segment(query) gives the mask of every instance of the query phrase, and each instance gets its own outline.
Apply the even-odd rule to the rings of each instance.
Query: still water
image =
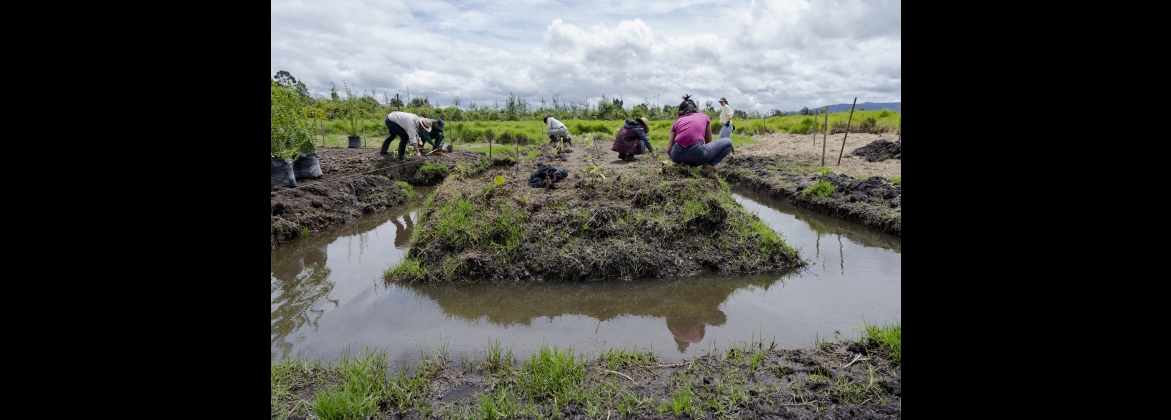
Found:
[[[816,338],[858,338],[857,324],[901,321],[901,238],[799,208],[747,191],[736,191],[735,199],[775,229],[810,262],[809,268],[787,273],[747,276],[707,275],[686,278],[643,280],[630,282],[505,285],[414,285],[384,284],[381,273],[404,257],[412,230],[419,221],[423,199],[433,188],[415,187],[421,193],[407,205],[372,214],[331,233],[303,238],[282,245],[271,251],[271,359],[290,356],[329,361],[337,359],[344,350],[383,349],[393,359],[409,364],[427,353],[444,350],[452,360],[480,360],[491,342],[498,342],[523,359],[544,344],[596,354],[610,348],[653,349],[664,363],[693,358],[730,345],[762,338],[786,349],[813,347]]]

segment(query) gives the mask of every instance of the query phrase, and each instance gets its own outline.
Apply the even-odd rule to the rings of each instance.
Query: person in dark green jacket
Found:
[[[443,128],[446,123],[441,119],[437,119],[435,120],[431,120],[431,130],[418,129],[418,134],[421,140],[420,145],[425,144],[432,144],[432,152],[441,150],[444,148],[445,136]]]

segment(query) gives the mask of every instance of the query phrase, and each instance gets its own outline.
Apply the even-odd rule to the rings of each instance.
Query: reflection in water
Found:
[[[294,345],[287,336],[307,325],[316,333],[318,323],[329,307],[313,309],[321,300],[332,304],[332,309],[339,308],[340,300],[327,297],[335,287],[335,281],[329,278],[334,271],[326,265],[328,247],[342,238],[358,239],[359,257],[366,252],[370,242],[369,233],[390,220],[397,226],[402,226],[398,218],[405,219],[406,226],[397,230],[394,244],[405,246],[414,225],[412,210],[417,210],[424,196],[433,188],[416,187],[419,196],[406,204],[382,211],[368,214],[357,220],[324,233],[295,239],[273,249],[270,254],[271,276],[270,280],[271,310],[270,340],[273,347],[280,349],[282,354],[288,354]]]
[[[371,214],[328,233],[299,238],[274,248],[271,254],[272,284],[271,354],[333,360],[347,347],[385,349],[392,358],[405,361],[419,357],[421,349],[446,348],[454,356],[480,357],[492,341],[513,346],[516,355],[523,358],[547,344],[587,349],[628,348],[679,349],[678,353],[667,350],[662,360],[670,361],[753,337],[772,336],[783,349],[812,347],[814,338],[838,330],[846,333],[861,321],[901,319],[901,238],[746,192],[734,197],[756,213],[815,264],[798,272],[748,276],[704,275],[681,279],[648,279],[625,283],[574,283],[414,285],[380,282],[382,272],[404,257],[411,233],[421,224],[426,191],[419,196],[406,205]],[[832,241],[836,235],[840,247],[820,249],[821,240]],[[835,252],[839,258],[839,270],[831,270]]]
[[[315,331],[318,321],[325,312],[321,309],[311,309],[318,300],[326,297],[335,284],[328,280],[331,271],[326,265],[327,255],[325,247],[310,250],[301,257],[273,265],[271,269],[272,277],[270,281],[271,307],[271,339],[270,344],[281,349],[286,355],[294,344],[287,341],[287,332],[296,330],[307,324],[312,325]],[[327,299],[336,307],[339,302]]]
[[[396,229],[394,244],[396,248],[404,248],[408,245],[411,234],[414,228],[414,222],[411,217],[411,213],[408,213],[402,216],[403,221],[401,222],[396,218],[391,220]]]
[[[795,219],[806,223],[812,231],[817,233],[818,240],[823,235],[835,234],[866,247],[874,247],[892,250],[897,253],[901,253],[901,241],[900,237],[869,228],[860,224],[847,221],[788,204],[782,201],[771,198],[767,194],[763,194],[743,188],[735,188],[734,195],[738,195],[753,201],[758,204],[786,214],[792,215]]]
[[[681,354],[692,344],[698,343],[703,339],[706,326],[723,326],[727,321],[727,317],[720,307],[731,294],[743,288],[759,288],[766,291],[776,283],[799,271],[752,276],[705,275],[681,279],[638,280],[628,283],[541,283],[510,285],[488,284],[441,285],[417,284],[406,285],[420,297],[435,301],[446,316],[475,321],[483,319],[492,324],[504,326],[514,325],[529,326],[534,319],[541,317],[553,318],[569,315],[589,316],[601,322],[624,316],[635,316],[664,318]]]

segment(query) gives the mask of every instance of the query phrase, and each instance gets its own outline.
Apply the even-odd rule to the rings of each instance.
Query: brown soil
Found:
[[[851,134],[846,137],[846,148],[841,148],[843,135],[835,135],[823,143],[820,136],[815,146],[811,135],[772,134],[758,137],[759,144],[747,145],[736,151],[736,158],[716,168],[731,183],[747,187],[781,200],[825,214],[862,224],[876,230],[901,236],[901,184],[892,183],[892,178],[901,176],[901,141],[891,141],[892,136],[885,134]],[[827,197],[803,194],[804,189],[822,180],[831,183],[835,189],[833,194]],[[814,172],[816,167],[827,167],[830,172],[824,175]],[[824,161],[822,148],[827,145]],[[837,164],[840,153],[841,165]]]
[[[750,156],[769,157],[784,156],[791,160],[815,167],[824,166],[831,168],[836,174],[848,174],[856,178],[867,178],[871,176],[879,176],[884,178],[901,177],[901,159],[891,159],[870,163],[865,157],[854,155],[853,151],[867,146],[877,141],[884,140],[894,142],[900,137],[896,134],[851,133],[847,134],[832,134],[826,137],[824,143],[822,135],[803,135],[778,133],[754,136],[759,144],[746,145],[736,151],[736,156]],[[844,137],[846,147],[842,147]]]
[[[270,245],[275,245],[305,234],[317,233],[352,222],[364,214],[401,204],[407,200],[407,193],[395,181],[403,181],[412,185],[435,185],[452,173],[460,171],[471,173],[482,171],[488,162],[481,154],[457,150],[451,153],[428,155],[401,163],[388,155],[380,155],[378,149],[363,148],[319,147],[317,152],[323,176],[318,179],[298,179],[296,187],[271,187]]]

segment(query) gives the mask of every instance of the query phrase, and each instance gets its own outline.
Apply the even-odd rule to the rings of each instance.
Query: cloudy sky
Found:
[[[734,110],[789,111],[842,103],[901,102],[901,0],[565,0],[335,0],[329,1],[271,0],[271,76],[284,69],[315,93],[328,98],[332,81],[344,96],[343,80],[356,94],[373,91],[380,103],[384,95],[426,96],[433,105],[450,106],[457,96],[462,106],[503,104],[510,92],[539,106],[540,99],[596,103],[602,96],[623,98],[625,109],[644,101],[655,106],[676,105],[689,93],[700,105],[726,96]]]

